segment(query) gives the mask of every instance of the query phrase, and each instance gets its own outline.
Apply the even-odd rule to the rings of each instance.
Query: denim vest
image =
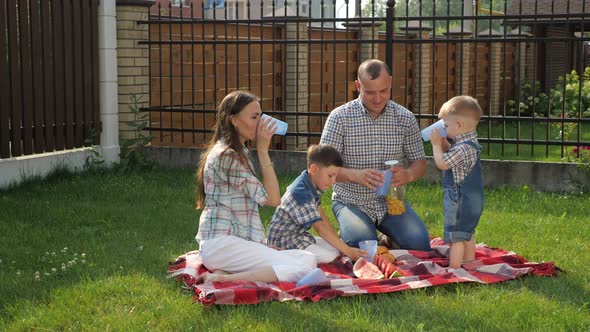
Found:
[[[483,182],[480,157],[481,151],[481,146],[473,141],[466,141],[457,144],[467,144],[477,149],[478,153],[476,162],[470,173],[465,177],[461,183],[455,184],[452,169],[443,171],[443,186],[444,196],[443,200],[445,211],[445,241],[457,242],[470,240],[483,210],[484,203]]]

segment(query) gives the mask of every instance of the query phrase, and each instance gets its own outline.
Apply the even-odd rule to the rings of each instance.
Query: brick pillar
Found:
[[[379,28],[382,23],[364,22],[349,22],[342,25],[352,30],[358,30],[358,38],[360,42],[358,53],[359,55],[358,64],[359,64],[366,60],[375,58],[379,58],[379,44],[372,41],[376,41],[380,39]],[[386,61],[386,59],[379,59],[383,61]]]
[[[516,66],[519,70],[514,74],[519,76],[515,78],[515,82],[523,82],[528,81],[532,82],[533,77],[531,69],[533,68],[533,49],[530,42],[519,41],[515,43],[517,47],[516,51],[518,56]],[[528,38],[533,36],[532,34],[524,31],[520,31],[518,28],[509,32],[509,37],[514,38]]]
[[[471,43],[461,43],[462,40],[471,38],[472,32],[465,29],[464,27],[462,32],[460,27],[454,27],[444,34],[448,35],[450,39],[459,40],[455,45],[455,56],[454,56],[456,63],[454,77],[455,88],[454,95],[465,95],[469,94],[469,89],[470,85],[469,76],[471,68],[470,63],[472,58],[471,49]]]
[[[150,102],[149,87],[149,50],[148,45],[139,45],[138,41],[148,40],[149,28],[148,24],[139,24],[138,21],[148,21],[148,8],[154,4],[155,0],[117,0],[116,17],[117,43],[118,100],[119,122],[119,131],[120,139],[130,139],[136,136],[134,129],[128,125],[129,122],[137,120],[134,114],[130,112],[129,107],[133,95],[141,98],[138,107],[149,107]]]
[[[503,59],[502,54],[502,43],[496,42],[492,42],[488,44],[489,46],[489,90],[489,104],[488,115],[500,115],[501,88],[503,76],[502,67],[502,63]],[[481,38],[495,38],[502,37],[503,34],[494,30],[485,30],[477,35]]]
[[[514,70],[512,80],[507,81],[507,91],[505,91],[506,97],[505,95],[504,100],[510,100],[508,99],[516,100],[520,90],[525,82],[532,83],[532,76],[528,76],[527,66],[527,55],[529,44],[530,43],[516,40],[520,38],[527,38],[533,36],[529,32],[521,31],[517,28],[507,33],[507,37],[514,40],[512,44],[514,47],[513,51],[514,63]],[[532,67],[532,61],[528,65]]]
[[[307,102],[309,93],[308,88],[309,75],[308,60],[308,44],[301,43],[301,44],[295,42],[309,39],[308,27],[306,22],[290,22],[286,24],[285,31],[287,43],[285,47],[286,58],[285,73],[285,111],[290,112],[306,113],[310,110]],[[288,131],[294,133],[301,132],[305,133],[309,132],[309,117],[304,115],[292,116],[294,115],[287,115],[284,120],[290,125]],[[287,150],[306,150],[308,146],[308,137],[298,137],[286,136],[286,143]]]
[[[424,114],[432,114],[433,92],[433,85],[432,68],[433,64],[432,53],[433,44],[429,43],[420,43],[420,40],[427,41],[431,39],[430,32],[432,28],[426,24],[414,21],[411,21],[405,26],[399,28],[403,31],[407,31],[409,36],[414,36],[418,43],[415,44],[415,64],[413,69],[414,73],[414,106],[413,113]],[[420,119],[420,128],[424,127],[432,122],[428,119]]]

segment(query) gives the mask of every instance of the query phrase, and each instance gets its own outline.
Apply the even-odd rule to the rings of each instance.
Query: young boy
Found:
[[[443,171],[444,241],[450,244],[449,267],[453,269],[460,268],[463,263],[475,260],[475,241],[473,236],[484,206],[483,184],[480,159],[481,146],[478,144],[476,128],[482,114],[482,110],[476,99],[469,96],[457,96],[444,103],[438,115],[444,122],[448,138],[452,139],[454,143],[450,145],[447,139],[442,138],[438,130],[434,130],[430,137],[433,147],[433,156],[437,167]]]
[[[332,187],[335,182],[336,177],[343,162],[339,152],[330,145],[322,144],[310,146],[307,152],[307,169],[302,172],[287,189],[286,193],[282,197],[280,205],[276,209],[268,229],[268,241],[270,245],[283,249],[303,249],[315,254],[318,263],[329,263],[341,254],[356,260],[367,253],[363,250],[346,245],[340,238],[330,223],[325,213],[321,207],[321,194]],[[314,237],[310,230],[310,226],[318,233],[319,237]]]

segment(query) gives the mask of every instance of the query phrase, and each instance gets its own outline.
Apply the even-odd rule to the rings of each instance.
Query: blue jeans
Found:
[[[403,215],[394,216],[387,214],[378,226],[369,216],[353,205],[347,205],[338,201],[333,201],[333,212],[339,224],[340,235],[343,241],[350,246],[358,247],[358,242],[365,240],[377,240],[376,230],[380,231],[395,241],[402,249],[406,249],[427,251],[431,250],[428,232],[423,222],[406,201],[405,204],[406,211]]]

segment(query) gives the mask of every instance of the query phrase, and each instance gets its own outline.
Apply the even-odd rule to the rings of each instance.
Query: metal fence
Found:
[[[87,1],[73,0],[0,0],[0,59],[0,158],[4,158],[70,149],[97,142],[92,140],[100,130],[99,116],[98,69],[98,0]]]
[[[356,97],[356,68],[366,58],[380,58],[389,64],[393,75],[392,99],[410,109],[424,128],[434,120],[442,103],[455,95],[468,94],[478,99],[485,112],[478,130],[488,157],[516,159],[555,159],[572,156],[572,149],[590,145],[590,77],[588,44],[589,36],[590,1],[491,1],[468,2],[455,0],[364,2],[314,0],[284,1],[175,1],[159,0],[150,10],[150,38],[142,42],[150,46],[150,107],[143,110],[150,112],[152,145],[183,146],[201,146],[209,140],[214,122],[215,107],[227,93],[237,89],[248,89],[260,98],[263,111],[289,122],[287,136],[274,138],[273,147],[279,149],[303,149],[319,140],[324,121],[332,109]]]

